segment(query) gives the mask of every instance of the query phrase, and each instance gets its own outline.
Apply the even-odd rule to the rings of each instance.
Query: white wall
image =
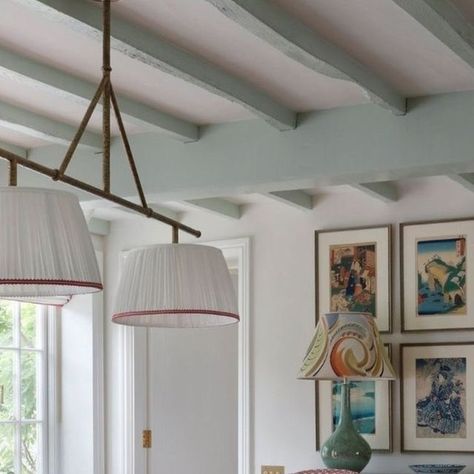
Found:
[[[259,474],[261,464],[284,464],[288,472],[322,465],[318,454],[315,450],[314,384],[296,380],[296,375],[314,328],[314,230],[319,229],[391,223],[396,224],[405,221],[474,216],[474,195],[446,178],[406,181],[401,187],[403,196],[397,203],[384,204],[357,191],[321,196],[312,212],[304,213],[277,203],[249,205],[240,221],[230,221],[201,213],[191,213],[184,218],[187,224],[200,228],[203,232],[203,241],[252,236],[251,277],[251,374],[252,432],[255,474]],[[106,279],[107,286],[106,311],[110,317],[116,281],[119,251],[138,245],[169,241],[171,231],[162,225],[142,219],[115,223],[107,240]],[[116,353],[118,341],[118,327],[109,322],[107,326],[107,364],[106,369],[108,394],[107,429],[107,462],[109,474],[120,474],[119,431],[120,402],[115,387],[119,368]],[[408,465],[417,462],[458,462],[467,464],[466,474],[474,472],[474,455],[400,454],[399,386],[397,381],[394,400],[394,454],[375,454],[367,470],[371,473],[409,473]],[[399,342],[472,340],[472,333],[400,335],[398,268],[398,232],[394,232],[394,315],[394,334],[384,337],[386,342],[394,343],[395,366],[398,367],[398,346]]]

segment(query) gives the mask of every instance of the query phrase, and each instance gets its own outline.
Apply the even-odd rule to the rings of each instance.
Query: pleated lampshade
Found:
[[[113,317],[114,322],[127,325],[178,328],[197,328],[230,324],[239,320],[237,301],[232,282],[223,254],[219,249],[209,246],[186,244],[163,244],[132,250],[126,257],[119,284],[116,299],[116,305]]]
[[[0,187],[0,274],[0,298],[28,298],[32,301],[40,297],[68,296],[102,290],[102,285],[97,262],[88,228],[77,198],[74,194],[68,192],[44,189],[18,187]]]

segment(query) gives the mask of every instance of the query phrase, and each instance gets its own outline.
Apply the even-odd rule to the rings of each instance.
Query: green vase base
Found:
[[[329,469],[344,469],[353,471],[358,473],[363,470],[370,460],[371,456],[371,448],[367,442],[357,431],[353,423],[350,405],[350,383],[343,383],[341,394],[341,414],[338,426],[334,432],[321,448],[321,456],[324,463]]]

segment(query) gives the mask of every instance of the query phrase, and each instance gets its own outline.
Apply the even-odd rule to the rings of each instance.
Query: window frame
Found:
[[[29,425],[38,425],[37,440],[38,447],[37,458],[37,474],[57,474],[57,445],[58,395],[57,390],[58,356],[57,326],[59,318],[60,307],[36,304],[38,317],[37,322],[37,346],[33,348],[22,347],[21,340],[21,305],[28,302],[13,302],[12,344],[1,346],[0,350],[13,353],[15,370],[13,383],[14,409],[14,420],[0,420],[0,425],[9,425],[14,427],[14,474],[22,474],[22,450],[21,441],[22,427]],[[38,363],[40,367],[37,373],[37,408],[36,419],[24,419],[21,412],[21,375],[22,371],[21,356],[26,353],[33,353],[38,354]]]

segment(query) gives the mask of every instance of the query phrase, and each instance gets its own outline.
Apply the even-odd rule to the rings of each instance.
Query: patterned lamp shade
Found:
[[[0,220],[2,224],[0,228],[0,298],[36,300],[45,297],[65,297],[64,302],[72,295],[100,291],[102,286],[98,265],[85,219],[76,196],[68,192],[43,189],[17,187],[1,187],[0,192]]]
[[[340,312],[321,315],[312,341],[306,355],[298,379],[351,379],[355,380],[364,379],[396,379],[395,373],[381,341],[374,318],[368,313],[344,313]]]
[[[181,328],[194,328],[225,325],[239,321],[237,301],[229,271],[222,252],[216,248],[202,245],[182,244],[164,244],[133,250],[126,256],[116,299],[116,305],[113,317],[114,322],[127,325],[138,326]]]

